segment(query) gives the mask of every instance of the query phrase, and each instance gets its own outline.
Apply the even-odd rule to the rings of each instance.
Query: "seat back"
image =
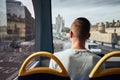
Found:
[[[37,52],[33,54],[28,57],[23,63],[19,71],[18,76],[18,80],[70,80],[70,79],[66,70],[60,61],[52,54],[48,52]],[[60,70],[56,70],[48,67],[39,67],[27,70],[26,69],[27,66],[30,61],[36,57],[38,57],[39,56],[43,56],[48,57],[54,60],[58,64],[61,69]]]
[[[120,51],[113,51],[115,52],[111,52],[102,57],[95,66],[91,72],[89,76],[89,79],[87,80],[120,80],[120,67],[116,68],[110,68],[100,71],[100,68],[105,61],[111,57],[118,57],[119,56],[120,58]],[[112,64],[111,63],[111,65],[112,65]]]

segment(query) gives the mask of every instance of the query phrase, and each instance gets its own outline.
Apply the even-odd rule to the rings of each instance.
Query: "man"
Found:
[[[75,20],[73,23],[72,22],[70,34],[71,48],[64,51],[58,52],[54,54],[62,63],[68,72],[69,76],[70,76],[71,80],[85,80],[88,76],[91,71],[100,58],[100,57],[94,54],[93,54],[89,51],[85,49],[85,44],[86,40],[90,37],[90,22],[85,18],[81,17],[76,19]],[[59,66],[52,60],[51,59],[49,66],[51,68],[59,69]]]

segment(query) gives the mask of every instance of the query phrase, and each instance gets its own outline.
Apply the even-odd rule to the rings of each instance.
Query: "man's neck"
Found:
[[[79,49],[77,50],[81,49],[85,49],[85,42],[75,41],[73,43],[72,41],[71,49]]]

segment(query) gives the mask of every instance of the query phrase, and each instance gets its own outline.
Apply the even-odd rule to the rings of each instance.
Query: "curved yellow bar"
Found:
[[[102,71],[99,71],[99,70],[102,65],[108,58],[112,57],[116,57],[120,56],[120,51],[116,51],[108,53],[100,59],[91,72],[89,76],[91,78],[104,76],[103,75],[113,74],[116,73],[116,74],[120,74],[120,68],[116,68],[106,69]]]
[[[45,72],[50,73],[51,73],[56,75],[68,77],[68,74],[66,70],[62,64],[58,59],[57,57],[56,57],[52,54],[48,52],[37,52],[35,53],[34,53],[27,58],[23,63],[19,71],[18,76],[23,76],[31,74],[40,73],[47,73]],[[26,70],[26,68],[29,62],[35,58],[36,57],[40,57],[38,56],[43,56],[48,57],[54,60],[55,62],[56,60],[56,62],[59,66],[61,69],[62,70],[58,70],[52,69],[48,67],[39,67],[28,70]]]

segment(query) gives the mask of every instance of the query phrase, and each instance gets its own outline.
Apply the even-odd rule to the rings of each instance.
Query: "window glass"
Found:
[[[101,48],[103,48],[103,52],[101,53],[106,53],[111,51],[114,50],[119,49],[120,41],[120,31],[119,33],[120,27],[120,18],[119,20],[120,14],[119,15],[120,9],[120,4],[119,6],[120,1],[118,0],[111,1],[107,0],[106,1],[100,0],[93,0],[89,1],[85,0],[52,0],[52,15],[53,29],[55,45],[58,44],[65,44],[60,46],[63,46],[58,48],[64,49],[63,48],[63,47],[66,43],[67,45],[66,41],[69,41],[69,30],[72,23],[75,18],[80,17],[85,17],[90,20],[91,24],[91,36],[89,42],[99,44],[97,43],[101,44]],[[105,50],[107,46],[108,49],[109,47],[109,50]],[[59,40],[61,41],[56,41]],[[56,50],[56,45],[55,48]]]
[[[0,0],[0,79],[3,80],[12,80],[12,76],[14,79],[20,67],[23,62],[31,53],[35,52],[35,25],[34,20],[35,20],[33,7],[32,2],[32,0]]]
[[[86,17],[91,23],[91,32],[90,30],[91,35],[89,39],[86,43],[93,43],[101,45],[98,47],[102,49],[100,54],[105,54],[112,51],[120,50],[120,15],[120,0],[89,0],[91,1],[83,0],[52,0],[52,19],[53,25],[54,49],[55,52],[60,51],[65,49],[70,48],[69,35],[70,27],[74,19],[78,18],[79,17]]]

